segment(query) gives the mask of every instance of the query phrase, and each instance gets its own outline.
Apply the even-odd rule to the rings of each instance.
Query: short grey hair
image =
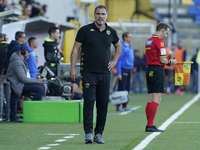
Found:
[[[103,9],[101,8],[105,9],[107,14],[108,14],[108,10],[107,10],[106,6],[102,5],[98,5],[95,9],[94,11],[94,15],[97,9]]]

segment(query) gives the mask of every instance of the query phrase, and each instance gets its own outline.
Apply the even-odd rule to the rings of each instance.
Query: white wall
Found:
[[[66,22],[66,18],[69,17],[73,17],[75,16],[74,11],[78,9],[78,6],[77,6],[75,1],[73,0],[55,0],[57,1],[53,0],[40,0],[40,3],[43,4],[47,4],[48,6],[48,10],[46,14],[46,16],[56,21]],[[79,21],[83,24],[85,24],[85,17],[83,13],[81,12],[83,11],[78,11]]]

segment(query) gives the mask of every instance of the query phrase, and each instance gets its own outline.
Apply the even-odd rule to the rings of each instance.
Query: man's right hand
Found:
[[[118,75],[118,79],[121,80],[122,80],[122,75]]]
[[[170,59],[171,63],[171,67],[172,66],[175,64],[177,64],[177,63],[176,59]]]
[[[39,84],[43,84],[43,78],[38,78],[38,80]]]
[[[77,70],[73,68],[71,68],[70,73],[70,79],[74,81],[75,81],[75,78],[77,78]]]

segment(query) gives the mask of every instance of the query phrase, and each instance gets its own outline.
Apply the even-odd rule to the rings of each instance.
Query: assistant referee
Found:
[[[108,12],[106,7],[102,5],[98,5],[94,11],[95,21],[92,23],[84,26],[78,31],[72,51],[71,56],[71,63],[70,78],[74,81],[76,76],[77,78],[76,63],[78,52],[80,47],[82,47],[81,58],[81,71],[84,102],[83,115],[84,122],[83,120],[85,135],[85,143],[93,143],[93,113],[94,103],[96,100],[97,115],[97,119],[95,131],[94,142],[99,144],[103,144],[105,143],[102,138],[102,135],[104,128],[106,120],[108,103],[109,98],[110,76],[110,71],[114,68],[121,53],[122,48],[116,31],[110,27],[106,24],[106,20],[108,16]],[[115,54],[112,60],[110,62],[110,48],[112,42],[115,48]]]
[[[168,35],[170,27],[167,24],[163,23],[159,23],[156,28],[156,34],[152,36],[152,37],[148,39],[145,45],[146,55],[147,66],[148,66],[146,73],[147,86],[148,90],[148,100],[145,111],[146,113],[147,121],[147,125],[145,131],[148,132],[165,132],[162,130],[157,129],[154,125],[154,120],[157,110],[158,106],[161,102],[161,98],[164,92],[165,78],[164,65],[172,66],[172,65],[176,64],[176,59],[172,59],[168,60],[164,57],[166,57],[166,53],[165,44],[163,40]]]

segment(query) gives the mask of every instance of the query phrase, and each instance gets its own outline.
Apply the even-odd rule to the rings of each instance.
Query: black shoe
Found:
[[[164,132],[164,130],[160,130],[158,129],[154,126],[146,126],[146,127],[145,131],[148,132]]]
[[[23,115],[17,115],[16,118],[19,119],[23,119]]]
[[[105,144],[105,143],[102,138],[102,135],[100,134],[96,134],[94,137],[94,143],[99,144]]]
[[[87,133],[89,134],[85,134],[85,144],[93,143],[93,139],[92,138],[93,134],[91,133]]]
[[[23,122],[23,120],[20,120],[14,117],[10,117],[10,122]]]

